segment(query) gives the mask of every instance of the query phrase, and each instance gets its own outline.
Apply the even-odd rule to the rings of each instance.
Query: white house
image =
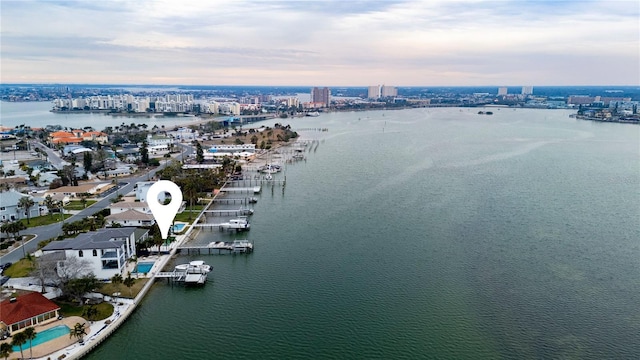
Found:
[[[18,204],[21,198],[26,197],[32,199],[35,204],[29,210],[29,217],[31,218],[41,216],[49,213],[45,205],[39,204],[40,199],[37,199],[30,195],[21,193],[12,189],[0,193],[0,221],[14,221],[27,218],[27,211],[18,207]]]
[[[182,128],[179,128],[175,131],[168,132],[168,134],[174,138],[179,141],[187,140],[190,141],[192,140],[196,140],[199,135],[199,133],[197,130],[193,130],[189,128],[184,127],[180,127]]]
[[[104,218],[107,226],[112,226],[115,224],[126,227],[128,226],[143,227],[141,226],[148,227],[155,225],[155,219],[153,215],[134,210],[126,210],[126,211],[110,215]]]
[[[122,201],[113,203],[109,206],[111,214],[116,214],[131,210],[134,210],[146,214],[152,214],[151,210],[146,202],[140,201],[141,202],[133,201]]]
[[[126,228],[114,228],[100,229],[94,232],[83,233],[74,238],[51,242],[42,249],[44,255],[57,253],[61,260],[58,261],[58,273],[64,272],[66,259],[75,258],[86,261],[88,266],[87,272],[92,272],[98,279],[107,280],[117,274],[123,275],[126,267],[127,261],[135,255],[136,233],[136,228],[130,227]]]
[[[156,181],[140,181],[142,182],[137,182],[134,189],[136,201],[137,200],[141,202],[147,202],[146,193],[147,195],[148,190],[152,185],[156,183]],[[158,197],[158,199],[162,204],[165,200],[165,193],[161,192]]]
[[[168,146],[168,145],[173,143],[173,139],[172,138],[168,136],[158,135],[153,135],[149,134],[148,136],[147,134],[147,143],[149,147],[157,146],[159,145],[163,145]]]

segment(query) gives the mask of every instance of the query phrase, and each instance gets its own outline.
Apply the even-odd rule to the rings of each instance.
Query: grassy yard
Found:
[[[111,296],[115,293],[119,292],[121,297],[128,298],[132,298],[138,295],[138,294],[147,282],[150,279],[144,278],[140,279],[136,279],[134,284],[131,289],[127,288],[124,284],[116,284],[108,283],[103,285],[99,290],[99,292],[107,296]]]
[[[90,305],[77,306],[77,304],[65,302],[58,301],[54,301],[60,308],[60,314],[65,317],[74,316],[78,316],[82,317],[86,310]],[[103,320],[109,317],[113,314],[114,309],[112,304],[108,302],[102,302],[94,306],[97,311],[96,316],[92,319],[95,321]]]
[[[184,211],[184,212],[176,214],[174,221],[185,222],[189,223],[195,220],[199,213],[200,212],[194,212]],[[191,217],[191,220],[189,220],[189,217]]]
[[[61,214],[53,214],[53,216],[49,215],[40,216],[38,217],[34,217],[29,219],[29,223],[27,223],[27,219],[20,220],[25,226],[30,227],[35,227],[40,226],[47,225],[61,221]],[[73,215],[68,214],[64,214],[65,220]]]
[[[21,277],[25,277],[29,276],[32,271],[35,270],[35,264],[33,260],[29,260],[25,258],[13,264],[8,268],[4,270],[3,275],[8,276],[14,278]]]
[[[96,200],[86,200],[86,204],[84,205],[83,206],[82,201],[78,200],[72,200],[65,206],[64,207],[65,210],[82,210],[92,205],[98,201]]]

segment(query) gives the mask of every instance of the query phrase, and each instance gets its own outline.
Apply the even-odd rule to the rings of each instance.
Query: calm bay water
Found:
[[[7,127],[13,127],[22,125],[29,126],[33,128],[44,127],[48,125],[60,125],[64,127],[75,128],[79,128],[91,126],[98,130],[102,130],[108,126],[117,126],[123,123],[128,125],[132,123],[171,127],[193,121],[194,117],[147,117],[113,116],[100,113],[51,113],[52,102],[0,102],[0,126]]]
[[[324,114],[320,117],[290,120],[293,128],[328,127],[330,132],[302,134],[322,140],[316,152],[307,153],[308,161],[286,167],[286,192],[266,190],[259,197],[248,238],[256,242],[256,252],[247,256],[178,256],[177,263],[200,258],[215,267],[205,288],[172,287],[159,281],[129,321],[87,358],[92,359],[187,359],[206,358],[255,359],[319,358],[348,359],[471,358],[475,359],[522,358],[640,359],[640,196],[639,127],[625,124],[604,124],[571,120],[567,111],[494,109],[494,116],[476,115],[477,109],[417,109],[398,111]],[[221,238],[219,232],[204,232],[196,241],[203,244]]]

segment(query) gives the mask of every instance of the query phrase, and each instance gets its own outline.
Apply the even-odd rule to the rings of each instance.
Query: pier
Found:
[[[177,247],[177,251],[180,252],[184,251],[188,254],[207,254],[211,255],[230,254],[234,254],[251,253],[254,248],[254,244],[247,240],[236,240],[232,242],[226,242],[220,241],[216,242],[212,242],[207,245],[181,246]]]
[[[207,216],[232,216],[245,215],[243,216],[251,215],[254,213],[253,209],[240,207],[242,208],[236,210],[232,209],[224,210],[203,210],[202,212]]]

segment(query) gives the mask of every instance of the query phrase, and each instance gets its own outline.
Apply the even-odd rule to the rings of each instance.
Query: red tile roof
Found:
[[[17,297],[15,302],[10,302],[10,298],[0,303],[0,321],[4,323],[8,326],[12,324],[56,310],[61,309],[55,303],[48,299],[38,292],[34,292]]]

